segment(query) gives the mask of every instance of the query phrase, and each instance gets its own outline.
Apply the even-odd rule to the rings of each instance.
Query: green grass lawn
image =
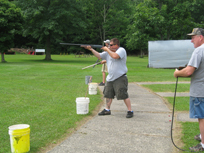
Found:
[[[175,84],[158,84],[142,85],[143,86],[152,90],[155,92],[175,92],[175,88],[176,84],[175,86],[176,82]],[[187,84],[179,84],[178,82],[177,88],[177,92],[189,92],[190,85],[189,83]]]
[[[175,84],[151,84],[149,85],[141,85],[143,86],[150,89],[155,92],[175,92]],[[176,97],[175,108],[176,111],[189,111],[189,97]],[[189,92],[190,85],[189,83],[187,84],[179,84],[178,82],[177,88],[177,92]],[[174,98],[175,97],[165,97],[169,103],[173,106]]]
[[[95,95],[87,95],[90,98],[89,111],[88,115],[76,115],[76,103],[75,101],[77,97],[84,97],[88,87],[85,83],[85,76],[89,75],[93,77],[92,82],[96,82],[98,83],[102,81],[101,65],[97,65],[94,69],[90,68],[82,70],[82,68],[95,63],[97,59],[95,57],[81,58],[75,58],[74,55],[52,55],[52,61],[44,61],[44,55],[36,55],[38,56],[30,55],[18,54],[16,55],[5,55],[6,63],[0,63],[0,112],[0,152],[5,153],[10,152],[10,145],[8,131],[8,127],[15,124],[20,124],[22,123],[31,125],[31,153],[35,153],[44,147],[49,144],[55,144],[58,140],[63,138],[69,134],[70,130],[77,127],[77,123],[89,116],[93,114],[93,110],[102,102],[102,95],[99,94]],[[128,56],[127,62],[128,72],[127,74],[129,82],[170,81],[177,81],[173,76],[174,69],[159,69],[147,68],[148,62],[148,57],[141,58],[134,56]],[[179,81],[189,81],[189,78],[179,78]],[[184,83],[182,91],[188,88]],[[160,87],[157,91],[165,91]],[[167,87],[173,89],[174,85]]]
[[[189,111],[189,97],[176,97],[175,102],[175,110],[178,111]],[[168,101],[169,103],[173,105],[174,97],[165,97]]]
[[[0,152],[5,153],[10,152],[10,148],[8,131],[8,127],[15,124],[29,124],[31,128],[31,152],[37,152],[40,148],[45,146],[50,143],[56,143],[56,140],[61,138],[69,132],[68,129],[74,128],[78,125],[76,123],[80,121],[85,117],[92,114],[91,113],[101,101],[101,96],[98,91],[98,95],[87,95],[90,99],[89,110],[90,108],[90,113],[86,115],[76,115],[76,97],[85,97],[88,87],[85,83],[85,75],[92,75],[93,77],[92,82],[100,82],[102,78],[101,66],[95,66],[97,67],[84,70],[80,69],[95,62],[97,58],[76,58],[73,56],[66,56],[52,55],[53,61],[43,61],[44,56],[20,55],[5,55],[7,63],[0,63],[0,110],[0,135],[1,133],[0,142]]]
[[[182,132],[183,136],[182,137],[182,141],[184,142],[184,146],[183,149],[188,150],[189,150],[189,147],[195,146],[199,143],[200,143],[199,141],[195,140],[194,141],[194,136],[198,134],[199,134],[199,126],[198,122],[181,122],[182,128],[183,129]]]

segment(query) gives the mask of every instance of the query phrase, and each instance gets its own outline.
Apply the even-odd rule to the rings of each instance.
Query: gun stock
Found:
[[[103,46],[102,45],[98,45],[86,44],[80,44],[66,43],[59,43],[62,45],[71,45],[83,47],[90,46],[93,48],[102,48]]]
[[[182,66],[177,69],[180,70],[181,70],[186,67],[187,67],[187,64],[183,67]]]

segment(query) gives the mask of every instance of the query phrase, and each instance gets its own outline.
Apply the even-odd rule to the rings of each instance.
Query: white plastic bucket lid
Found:
[[[31,126],[27,124],[18,124],[16,125],[9,126],[9,130],[16,130],[28,128]]]
[[[89,83],[89,85],[99,86],[98,85],[98,83]]]
[[[78,97],[77,99],[76,97],[76,102],[82,102],[89,103],[90,101],[88,97],[84,98],[86,97]]]

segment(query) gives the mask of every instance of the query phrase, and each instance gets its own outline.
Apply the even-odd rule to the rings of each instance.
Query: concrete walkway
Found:
[[[126,114],[127,109],[123,101],[114,99],[111,108],[112,114],[107,116],[99,116],[97,115],[83,125],[80,129],[75,132],[63,142],[48,152],[49,153],[125,153],[129,152],[140,153],[173,153],[174,147],[172,144],[170,136],[171,118],[171,112],[164,102],[160,96],[147,90],[136,83],[129,83],[129,95],[131,100],[132,106],[134,113],[134,117],[127,119]],[[105,108],[105,100],[104,105],[101,110]],[[103,90],[103,87],[98,87],[102,90]]]
[[[189,122],[195,122],[199,121],[197,119],[193,119],[189,118],[189,112],[175,112],[175,113],[174,117],[176,121],[180,121],[184,122],[188,121]],[[158,92],[154,93],[162,97],[174,97],[175,93],[173,92]],[[139,85],[148,84],[175,84],[175,82],[138,82],[137,84]],[[177,92],[176,95],[176,97],[187,97],[189,96],[189,92]],[[189,81],[180,81],[179,84],[183,84],[190,83]]]

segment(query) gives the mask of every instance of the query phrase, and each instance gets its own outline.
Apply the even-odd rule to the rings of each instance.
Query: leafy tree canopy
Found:
[[[83,13],[83,1],[77,0],[54,0],[56,1],[48,0],[35,0],[31,1],[25,0],[19,0],[18,3],[21,7],[26,18],[24,29],[24,35],[28,35],[30,34],[35,38],[39,39],[39,42],[45,43],[46,55],[45,59],[47,60],[51,60],[51,41],[59,45],[60,40],[61,40],[65,37],[67,37],[75,31],[75,35],[80,34],[80,29],[86,27],[86,23],[84,22]]]
[[[191,16],[191,13],[188,11],[190,4],[187,0],[181,3],[177,1],[173,1],[167,0],[163,1],[157,0],[143,0],[145,1],[141,3],[135,7],[135,12],[131,20],[132,20],[132,25],[131,23],[128,27],[128,32],[126,36],[128,49],[132,49],[147,50],[148,45],[148,41],[155,40],[163,40],[182,39],[186,39],[187,37],[186,35],[187,31],[191,31],[195,24]]]
[[[22,26],[23,18],[21,11],[21,9],[16,7],[16,5],[11,2],[10,2],[7,0],[0,0],[0,49],[2,60],[0,61],[5,62],[4,55],[5,52],[12,47],[13,43],[14,34],[20,30]]]

